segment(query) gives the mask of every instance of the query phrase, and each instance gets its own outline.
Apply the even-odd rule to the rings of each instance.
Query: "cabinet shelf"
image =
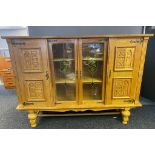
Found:
[[[86,76],[85,75],[82,79],[83,83],[92,83],[92,77]],[[102,79],[94,77],[93,80],[94,83],[102,83]]]
[[[59,78],[55,79],[56,84],[65,84],[63,83],[73,84],[77,82],[74,80],[66,79],[66,80],[63,78]]]
[[[53,59],[54,62],[69,61],[74,61],[74,59],[64,58],[56,58],[58,59]],[[99,61],[103,61],[103,58],[91,58],[91,61],[92,60]],[[89,61],[90,59],[88,58],[84,58],[81,60],[85,61]],[[49,60],[52,61],[52,59]]]
[[[74,61],[74,59],[64,58],[59,58],[52,60],[55,62],[68,61]],[[52,61],[51,59],[50,61]]]
[[[92,59],[86,58],[81,59],[84,61],[94,60],[97,61],[103,61],[103,58],[90,58]]]
[[[76,83],[76,80],[72,80],[68,79],[65,80],[64,78],[56,78],[55,80],[56,84],[61,84],[68,83],[72,84],[70,83]],[[92,78],[90,77],[83,77],[82,80],[83,83],[92,83]],[[96,83],[102,83],[102,79],[98,78],[94,77],[96,78],[93,78],[93,82]]]

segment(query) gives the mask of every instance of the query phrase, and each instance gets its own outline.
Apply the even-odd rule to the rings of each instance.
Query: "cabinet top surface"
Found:
[[[102,34],[104,35],[98,35],[82,36],[3,36],[0,38],[7,39],[30,39],[28,38],[33,39],[61,39],[59,38],[64,39],[74,39],[78,38],[76,39],[81,38],[113,38],[128,37],[147,37],[154,36],[154,34],[120,34],[106,35]]]

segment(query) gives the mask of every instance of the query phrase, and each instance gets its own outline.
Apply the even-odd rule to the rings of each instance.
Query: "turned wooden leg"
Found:
[[[130,110],[129,112],[130,108],[126,108],[122,110],[122,123],[126,125],[128,122],[130,114]]]
[[[31,127],[36,127],[37,125],[37,113],[33,111],[29,111],[28,114],[28,118],[30,122]]]

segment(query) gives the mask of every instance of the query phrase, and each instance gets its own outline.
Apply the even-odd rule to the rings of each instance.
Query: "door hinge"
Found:
[[[134,103],[136,101],[133,99],[127,99],[129,100],[124,100],[124,102]]]
[[[47,70],[45,76],[46,76],[46,80],[50,79],[49,78],[49,74]]]
[[[33,105],[35,103],[31,102],[23,102],[24,107],[26,105]]]

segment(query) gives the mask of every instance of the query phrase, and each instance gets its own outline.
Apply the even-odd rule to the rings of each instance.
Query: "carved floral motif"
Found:
[[[113,96],[114,98],[121,97],[129,97],[129,92],[130,94],[129,90],[130,92],[130,81],[131,83],[130,79],[114,79],[113,84]]]
[[[116,49],[115,62],[115,69],[119,70],[120,69],[133,69],[133,65],[134,59],[135,48],[130,48],[122,47],[124,48],[120,47],[122,48],[118,48]]]
[[[43,99],[44,98],[43,93],[44,95],[43,90],[43,85],[42,81],[27,81],[28,93],[28,95],[29,93],[28,98],[32,99],[36,98],[37,99]]]
[[[28,71],[31,70],[29,71],[39,70],[40,72],[41,68],[41,60],[40,51],[37,49],[25,49],[21,52],[23,52],[23,58],[22,60],[24,71]]]

